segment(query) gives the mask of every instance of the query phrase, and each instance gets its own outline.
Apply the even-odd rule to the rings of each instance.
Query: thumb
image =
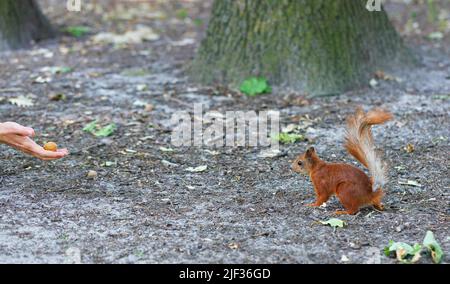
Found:
[[[33,137],[35,136],[35,132],[33,128],[27,127],[26,128],[28,132],[28,135],[26,136]]]

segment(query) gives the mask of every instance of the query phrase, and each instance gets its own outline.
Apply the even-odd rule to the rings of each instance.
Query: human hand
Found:
[[[8,145],[22,152],[35,157],[39,159],[47,161],[59,159],[65,157],[68,153],[67,149],[60,149],[55,152],[49,151],[44,150],[44,148],[34,142],[32,139],[35,135],[33,128],[25,127],[13,122],[6,122],[4,123],[0,123],[0,143]]]

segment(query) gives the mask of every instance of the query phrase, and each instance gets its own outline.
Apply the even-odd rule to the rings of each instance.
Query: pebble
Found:
[[[90,170],[87,175],[87,178],[92,179],[93,179],[97,178],[98,174],[96,171]]]
[[[341,262],[349,262],[350,260],[346,255],[342,255],[341,260]]]
[[[407,223],[400,225],[395,228],[396,232],[400,232],[406,228],[410,227],[410,223],[409,222],[405,222]]]
[[[356,243],[350,242],[349,245],[350,248],[355,249],[360,249],[361,247],[361,245]]]

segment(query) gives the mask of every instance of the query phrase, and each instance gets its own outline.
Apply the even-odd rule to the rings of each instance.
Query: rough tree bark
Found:
[[[206,37],[203,41],[191,68],[191,75],[195,80],[205,83],[222,83],[239,84],[248,76],[264,76],[277,85],[282,85],[301,90],[307,90],[313,93],[330,93],[344,91],[367,83],[374,71],[413,62],[412,57],[388,19],[386,12],[369,12],[366,8],[366,0],[215,0]]]
[[[37,3],[33,0],[0,0],[0,51],[2,50],[15,49],[27,46],[33,41],[38,41],[52,37],[54,33],[49,22],[41,12]]]

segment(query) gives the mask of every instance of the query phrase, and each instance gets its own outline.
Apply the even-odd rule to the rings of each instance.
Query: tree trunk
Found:
[[[386,12],[369,12],[366,8],[367,0],[215,0],[206,37],[202,43],[190,71],[193,78],[203,83],[229,83],[233,85],[239,84],[249,76],[262,76],[270,80],[272,84],[285,86],[300,90],[306,90],[314,94],[340,92],[368,83],[373,72],[380,69],[387,70],[392,66],[413,62],[412,57],[388,19]]]
[[[0,51],[2,50],[15,49],[27,46],[33,41],[37,41],[49,38],[53,35],[53,31],[48,21],[41,12],[35,0],[0,0]]]

